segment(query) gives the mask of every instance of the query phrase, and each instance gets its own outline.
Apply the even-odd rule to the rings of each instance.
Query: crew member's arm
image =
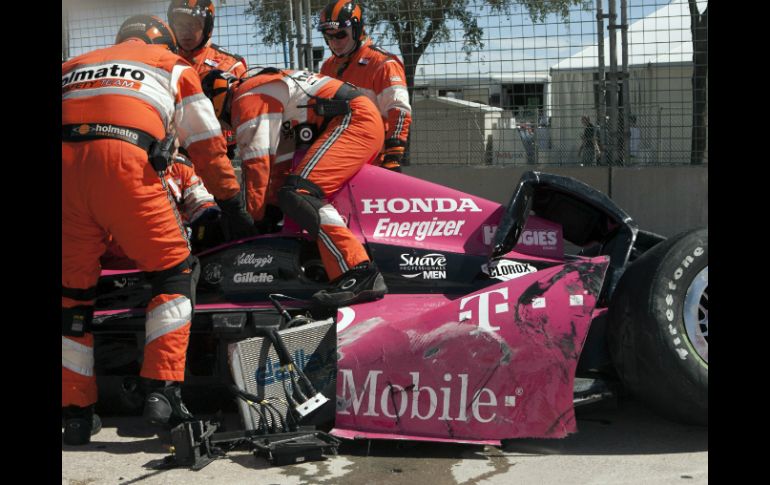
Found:
[[[245,211],[240,195],[240,186],[237,181],[232,165],[226,154],[226,143],[219,123],[210,100],[203,94],[200,79],[195,71],[187,64],[181,61],[172,70],[172,86],[177,88],[174,118],[178,139],[181,147],[186,150],[199,175],[215,198],[223,214],[223,230],[227,240],[238,239],[256,234],[256,230],[251,216]]]
[[[274,98],[262,93],[248,93],[240,102],[234,101],[232,109],[232,117],[235,125],[236,137],[242,160],[242,170],[245,189],[247,209],[256,222],[263,219],[265,210],[266,195],[269,187],[271,169],[275,159],[280,139],[283,107],[281,103]]]
[[[185,223],[189,225],[193,223],[207,211],[219,211],[213,196],[206,188],[202,181],[195,172],[191,162],[182,156],[178,156],[175,161],[169,168],[168,175],[179,181],[180,201],[180,212]]]
[[[226,154],[226,143],[212,105],[203,93],[200,80],[196,72],[189,66],[180,62],[172,70],[172,86],[176,87],[176,103],[174,111],[174,122],[180,146],[187,152],[197,172],[203,180],[209,191],[219,200],[229,200],[239,193],[240,188],[231,163]]]
[[[397,58],[391,57],[384,62],[378,71],[375,82],[375,91],[377,95],[377,102],[379,110],[387,120],[383,155],[382,166],[394,170],[400,171],[400,163],[405,151],[407,139],[411,122],[411,109],[403,66]]]

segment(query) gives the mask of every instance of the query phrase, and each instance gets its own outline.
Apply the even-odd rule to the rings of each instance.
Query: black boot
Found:
[[[143,416],[148,423],[154,425],[162,426],[170,429],[185,421],[195,421],[194,417],[188,410],[184,404],[181,397],[181,382],[170,381],[146,380],[148,390],[150,391],[145,399]]]
[[[332,282],[334,289],[317,291],[312,297],[312,300],[321,305],[333,307],[338,307],[377,299],[382,297],[388,290],[383,277],[373,262],[366,261],[360,264],[346,272]]]
[[[66,445],[83,445],[89,443],[92,435],[94,435],[100,431],[102,426],[101,421],[98,415],[94,413],[93,405],[84,408],[75,406],[68,406],[63,408],[64,426],[63,440]]]

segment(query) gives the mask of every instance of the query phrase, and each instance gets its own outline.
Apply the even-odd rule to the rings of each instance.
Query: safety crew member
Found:
[[[335,0],[327,5],[320,13],[320,21],[318,27],[333,54],[322,64],[321,73],[353,84],[377,106],[385,124],[385,142],[379,161],[382,167],[401,172],[401,163],[407,144],[411,119],[411,109],[403,64],[398,57],[375,46],[365,32],[362,6],[355,0]]]
[[[167,20],[175,35],[179,49],[178,54],[191,63],[201,79],[213,69],[221,70],[232,74],[237,77],[241,77],[246,71],[247,67],[245,59],[211,42],[211,38],[214,26],[215,8],[212,0],[172,0],[167,10]],[[223,130],[228,143],[228,156],[233,159],[235,147],[235,134],[228,130]]]
[[[243,158],[242,166],[247,208],[255,221],[262,221],[268,203],[277,204],[283,212],[316,239],[323,264],[334,287],[314,293],[313,300],[325,306],[341,306],[382,297],[387,290],[383,277],[329,200],[361,167],[375,159],[383,142],[384,132],[381,116],[372,102],[351,85],[326,76],[309,72],[266,68],[255,75],[238,81],[221,71],[213,71],[204,79],[203,86],[222,122],[230,125],[236,131],[238,146]],[[282,133],[293,133],[294,148],[307,150],[288,175],[273,173]]]
[[[170,158],[170,141],[177,137],[220,207],[232,238],[254,234],[253,220],[245,211],[239,196],[240,188],[227,155],[225,141],[210,102],[203,96],[199,77],[186,61],[174,53],[177,45],[169,27],[158,18],[140,14],[127,19],[120,28],[114,46],[87,53],[62,63],[62,404],[65,421],[64,442],[71,445],[86,444],[100,426],[92,408],[98,397],[94,367],[93,335],[90,330],[100,269],[99,261],[110,233],[127,254],[147,275],[153,290],[146,312],[146,334],[141,375],[149,387],[144,410],[146,419],[155,424],[172,425],[192,417],[181,400],[180,383],[184,380],[185,358],[194,303],[194,290],[199,271],[197,259],[190,255],[188,241],[163,173]]]

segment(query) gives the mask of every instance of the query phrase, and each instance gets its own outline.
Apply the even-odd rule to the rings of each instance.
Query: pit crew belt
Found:
[[[153,144],[157,139],[151,135],[141,130],[105,123],[85,123],[81,124],[62,125],[62,141],[75,142],[88,141],[102,139],[115,139],[127,142],[137,146],[148,152]]]

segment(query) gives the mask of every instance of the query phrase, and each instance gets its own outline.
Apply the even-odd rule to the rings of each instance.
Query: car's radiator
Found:
[[[330,401],[323,407],[304,419],[301,424],[318,424],[332,419],[336,400],[336,327],[334,322],[330,319],[310,323],[297,327],[279,331],[280,336],[298,368],[302,369],[318,392],[322,392]],[[291,392],[291,380],[288,372],[281,371],[278,356],[268,337],[256,337],[229,344],[228,349],[229,365],[236,386],[249,393],[268,400],[277,410],[283,419],[287,420],[287,402],[284,390],[284,383]],[[262,417],[257,410],[242,399],[238,399],[239,410],[245,428],[249,430],[258,429]],[[299,387],[307,397],[311,397],[304,386]],[[273,425],[268,414],[268,427]]]

